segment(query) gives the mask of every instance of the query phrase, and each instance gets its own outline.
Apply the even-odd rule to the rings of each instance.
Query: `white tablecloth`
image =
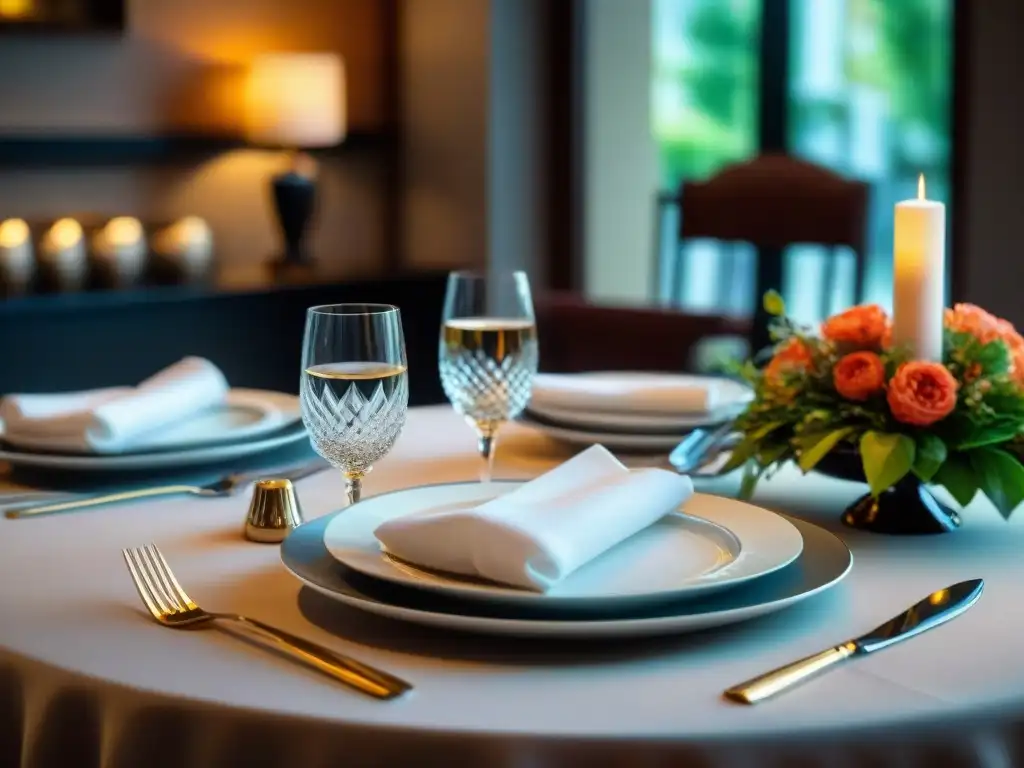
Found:
[[[896,538],[846,531],[834,519],[860,488],[819,477],[782,473],[759,492],[759,503],[808,517],[841,532],[855,553],[854,571],[838,589],[773,617],[701,635],[610,645],[499,640],[440,633],[362,615],[301,590],[279,563],[277,546],[249,543],[240,536],[247,499],[167,499],[67,515],[0,523],[0,766],[206,766],[453,765],[522,766],[574,765],[815,766],[1009,766],[1023,758],[1015,723],[1024,713],[1024,611],[1024,515],[1007,525],[984,503],[967,510],[963,530],[939,537]],[[159,627],[144,613],[120,558],[120,547],[158,542],[186,588],[204,607],[252,615],[385,667],[415,683],[415,693],[393,703],[376,702],[218,631],[176,632]],[[939,630],[837,669],[819,680],[755,708],[731,704],[720,697],[726,686],[869,629],[935,589],[963,578],[985,577],[986,593],[972,610]],[[476,478],[475,437],[447,407],[413,410],[401,441],[366,481],[366,494],[417,484]],[[568,454],[524,427],[510,427],[498,449],[497,477],[531,477]],[[307,519],[343,506],[342,480],[329,471],[297,484]],[[726,478],[709,484],[722,491],[736,482]]]

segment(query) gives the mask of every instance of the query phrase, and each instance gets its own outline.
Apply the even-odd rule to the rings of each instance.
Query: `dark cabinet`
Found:
[[[0,393],[71,390],[136,382],[186,355],[204,356],[220,366],[232,385],[298,393],[305,309],[316,304],[355,302],[388,303],[401,307],[409,362],[411,404],[417,405],[444,402],[437,371],[437,341],[447,275],[439,273],[321,284],[278,286],[256,291],[232,292],[186,287],[72,295],[44,295],[0,302]]]

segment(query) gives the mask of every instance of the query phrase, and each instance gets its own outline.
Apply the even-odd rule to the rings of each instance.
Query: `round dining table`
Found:
[[[962,530],[937,536],[893,537],[846,529],[837,522],[842,508],[865,490],[855,484],[785,469],[757,490],[754,503],[814,522],[840,535],[855,555],[852,571],[838,586],[772,616],[697,634],[615,642],[531,640],[450,633],[363,614],[303,588],[281,565],[278,545],[249,542],[242,534],[248,499],[172,497],[36,518],[0,520],[0,766],[123,768],[227,766],[541,766],[1008,766],[1024,764],[1024,654],[1024,513],[1006,522],[982,499],[965,510]],[[393,672],[416,686],[410,694],[392,701],[374,700],[225,632],[169,630],[150,619],[131,582],[120,549],[157,543],[188,593],[205,608],[249,615]],[[938,588],[973,577],[986,579],[985,593],[972,609],[941,627],[868,656],[856,657],[819,678],[754,707],[723,699],[722,690],[757,674],[864,633]],[[448,407],[412,408],[399,443],[365,480],[365,496],[409,486],[476,479],[480,463],[471,429]],[[571,456],[573,451],[522,425],[511,424],[502,433],[494,472],[497,478],[531,478]],[[344,507],[343,478],[327,470],[295,483],[304,516],[312,519]],[[700,492],[735,495],[738,478],[697,477]]]

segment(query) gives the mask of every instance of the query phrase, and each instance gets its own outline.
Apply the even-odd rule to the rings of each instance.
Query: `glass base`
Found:
[[[344,472],[346,498],[349,506],[356,504],[361,500],[362,486],[362,481],[369,469],[361,472]]]
[[[858,499],[845,510],[841,518],[842,523],[852,528],[873,532],[894,535],[918,535],[944,533],[954,531],[961,526],[961,519],[958,513],[938,501],[917,478],[908,476],[876,499],[869,494]]]
[[[483,461],[480,473],[480,482],[489,483],[493,478],[493,469],[498,430],[502,422],[470,420],[477,433],[478,439],[478,451]]]

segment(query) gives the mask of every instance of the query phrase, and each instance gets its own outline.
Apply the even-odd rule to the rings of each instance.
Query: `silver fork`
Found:
[[[388,673],[253,619],[235,614],[206,612],[186,594],[158,548],[151,544],[141,548],[122,549],[122,553],[137,591],[151,614],[160,624],[173,628],[212,627],[214,621],[224,621],[244,628],[253,639],[370,696],[384,700],[396,698],[412,688],[410,684]]]
[[[188,494],[206,497],[223,497],[233,495],[260,477],[274,476],[295,481],[325,469],[329,466],[325,461],[318,459],[285,472],[276,473],[272,470],[230,474],[206,485],[173,484],[84,497],[38,505],[30,504],[5,509],[4,514],[9,519],[25,518],[70,511],[103,505],[165,495]]]

